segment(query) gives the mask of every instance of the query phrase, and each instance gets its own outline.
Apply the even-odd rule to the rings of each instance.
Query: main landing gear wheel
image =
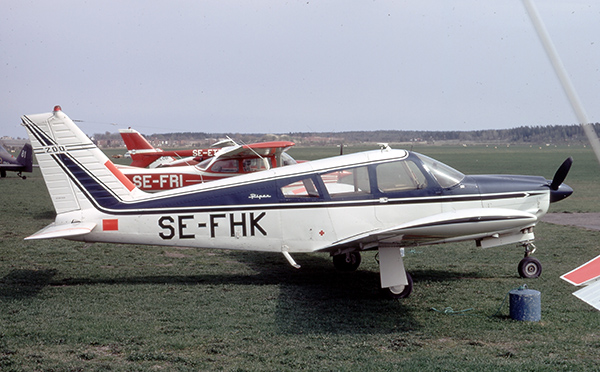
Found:
[[[359,266],[361,262],[361,256],[359,252],[354,251],[352,252],[344,253],[333,256],[333,262],[334,266],[337,270],[346,272],[355,271]]]
[[[383,288],[387,296],[393,299],[399,299],[406,298],[412,293],[413,285],[413,280],[410,274],[406,273],[408,283],[407,285],[403,285],[386,288]]]
[[[540,276],[542,272],[542,266],[539,260],[533,257],[528,256],[528,257],[523,258],[520,262],[518,266],[518,270],[519,274],[522,278],[536,278]]]

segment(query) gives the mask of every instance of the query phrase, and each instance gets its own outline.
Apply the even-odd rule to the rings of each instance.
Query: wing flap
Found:
[[[42,229],[32,235],[25,238],[25,240],[50,239],[53,238],[65,238],[88,234],[93,230],[97,223],[75,223],[59,224],[53,223]]]
[[[453,239],[458,240],[462,237],[469,239],[481,238],[506,231],[533,226],[537,221],[537,216],[527,212],[501,208],[476,208],[442,213],[415,220],[386,229],[378,229],[351,236],[337,241],[319,251],[333,251],[344,247],[359,246],[363,249],[368,249],[382,243],[406,244],[408,242],[417,242],[428,243]]]

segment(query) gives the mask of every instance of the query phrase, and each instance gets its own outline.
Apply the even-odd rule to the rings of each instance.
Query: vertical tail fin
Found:
[[[32,159],[33,161],[33,155],[32,145],[28,143],[23,146],[23,147],[18,157],[17,158],[17,162],[26,168],[21,172],[32,172],[33,164]]]
[[[137,131],[133,129],[129,128],[127,129],[119,129],[120,134],[126,146],[129,151],[137,150],[148,149],[154,150],[155,148]]]
[[[132,160],[131,166],[139,167],[143,168],[147,167],[155,161],[163,156],[161,153],[163,151],[155,148],[137,131],[128,127],[128,129],[119,129],[120,134],[131,156]]]
[[[139,191],[92,142],[74,123],[70,118],[61,111],[60,106],[56,106],[53,113],[49,113],[23,116],[22,121],[28,133],[41,170],[57,214],[89,208],[95,205],[109,205],[124,201],[132,200]]]

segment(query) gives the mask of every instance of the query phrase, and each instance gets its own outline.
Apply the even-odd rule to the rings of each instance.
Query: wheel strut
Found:
[[[532,254],[535,253],[536,249],[535,245],[531,242],[525,242],[527,243],[523,243],[524,251],[524,257],[528,257]]]

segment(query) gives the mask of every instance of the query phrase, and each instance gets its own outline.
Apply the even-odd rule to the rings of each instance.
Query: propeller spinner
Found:
[[[566,178],[569,171],[573,162],[573,158],[569,157],[563,162],[556,172],[549,186],[550,190],[550,202],[556,202],[564,199],[572,194],[573,189],[567,185],[563,183]]]

